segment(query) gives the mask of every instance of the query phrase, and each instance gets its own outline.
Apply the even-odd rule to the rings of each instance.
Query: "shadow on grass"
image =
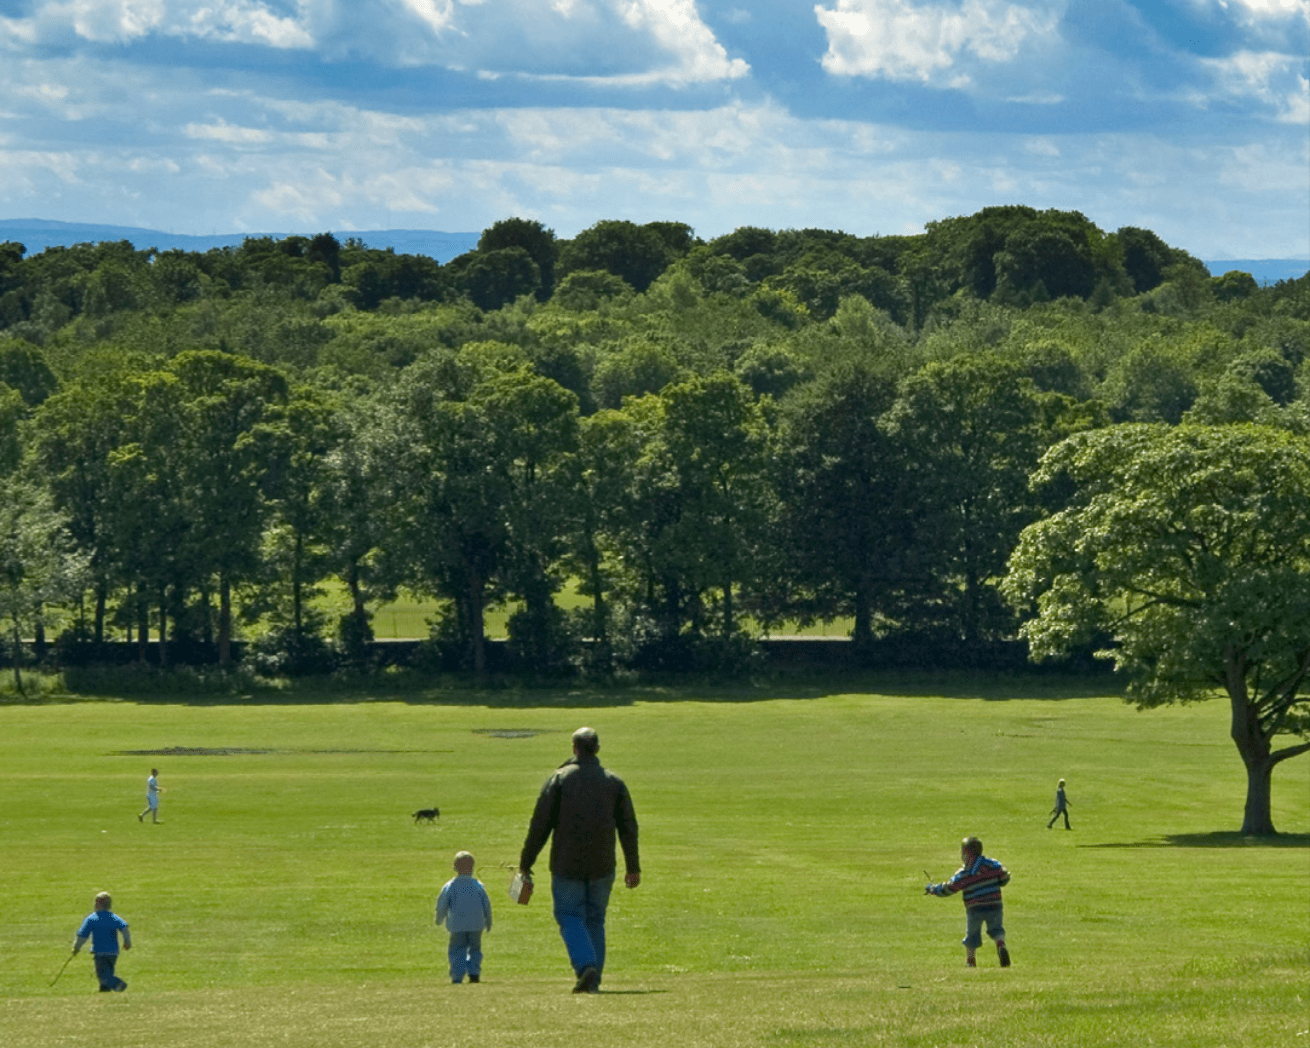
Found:
[[[0,705],[46,705],[114,701],[149,704],[203,706],[316,705],[394,702],[418,705],[472,706],[509,709],[612,708],[644,703],[684,702],[743,703],[780,700],[804,700],[851,694],[946,698],[990,702],[1016,700],[1068,701],[1121,694],[1119,682],[1109,675],[1078,676],[1043,673],[881,670],[819,671],[793,670],[766,672],[740,677],[673,675],[656,676],[626,675],[607,680],[527,681],[510,677],[494,677],[480,684],[471,677],[422,673],[409,669],[363,674],[292,678],[263,678],[246,671],[133,668],[70,671],[56,683],[53,678],[25,697],[0,690]]]
[[[1310,834],[1299,833],[1279,834],[1272,837],[1259,837],[1247,836],[1235,831],[1218,831],[1209,833],[1164,835],[1160,837],[1131,842],[1113,842],[1077,846],[1094,849],[1143,848],[1310,848]]]

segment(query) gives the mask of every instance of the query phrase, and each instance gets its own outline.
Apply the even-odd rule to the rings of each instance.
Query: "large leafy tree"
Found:
[[[707,378],[695,377],[669,387],[660,394],[629,400],[622,409],[631,431],[623,432],[619,445],[635,439],[636,460],[627,463],[629,485],[622,510],[608,519],[616,534],[617,559],[622,565],[620,587],[629,604],[655,628],[655,641],[670,653],[682,653],[686,642],[701,639],[713,629],[724,642],[737,634],[739,597],[753,587],[772,506],[767,464],[771,438],[767,422],[747,387],[732,375],[722,371]]]
[[[64,517],[55,509],[48,494],[41,487],[12,476],[0,481],[0,628],[10,649],[15,685],[21,695],[24,691],[21,669],[24,637],[43,629],[49,616],[60,604],[75,600],[80,593],[87,556],[77,549],[64,524]]]
[[[620,277],[639,292],[644,292],[676,257],[662,230],[640,225],[624,220],[603,220],[561,245],[559,267],[562,274],[591,270],[603,270]]]
[[[165,620],[170,603],[176,623],[187,591],[209,593],[214,586],[219,597],[218,640],[220,660],[226,666],[231,658],[233,588],[257,578],[261,567],[261,543],[270,508],[265,484],[279,430],[273,423],[283,413],[288,387],[283,373],[254,361],[215,351],[195,351],[178,355],[162,370],[140,374],[126,406],[124,440],[109,453],[111,497],[114,503],[113,540],[130,579],[160,602],[161,659],[165,657]]]
[[[1126,425],[1069,438],[1046,454],[1033,483],[1069,497],[1065,508],[1025,529],[1001,588],[1011,603],[1034,614],[1023,628],[1036,658],[1058,654],[1099,634],[1113,638],[1106,654],[1129,679],[1128,698],[1142,708],[1227,695],[1231,710],[1231,735],[1246,768],[1248,781],[1242,833],[1272,835],[1271,782],[1275,766],[1310,749],[1310,697],[1303,694],[1310,659],[1310,442],[1285,432],[1256,426],[1200,426]]]
[[[795,579],[790,610],[805,619],[853,617],[853,639],[858,648],[868,648],[874,637],[876,615],[886,615],[888,594],[901,576],[907,517],[896,508],[895,495],[900,470],[893,442],[877,423],[895,399],[895,379],[859,361],[836,366],[789,401],[784,412],[778,484],[787,567]]]
[[[482,232],[478,245],[478,252],[492,252],[512,248],[522,248],[537,266],[540,280],[538,294],[541,299],[549,298],[553,291],[555,279],[555,265],[560,250],[554,231],[545,227],[537,220],[515,217],[498,221]]]
[[[131,416],[139,389],[133,376],[143,367],[142,359],[127,354],[89,353],[77,379],[45,401],[35,418],[33,446],[36,462],[58,509],[67,516],[67,528],[81,549],[90,552],[89,579],[95,599],[91,638],[98,644],[104,640],[107,604],[112,589],[125,580],[109,523],[115,512],[111,492],[110,454],[125,438],[125,419]]]
[[[903,467],[896,504],[906,520],[899,532],[910,537],[902,545],[904,582],[897,616],[902,626],[949,634],[969,642],[996,639],[1012,630],[1012,619],[989,582],[1000,576],[1022,529],[1036,518],[1037,510],[1028,492],[1028,476],[1048,447],[1083,420],[1071,397],[1039,391],[1019,363],[994,354],[977,353],[926,366],[903,382],[897,401],[880,420]]]
[[[488,604],[513,594],[528,605],[529,622],[544,623],[555,584],[550,565],[562,553],[565,461],[576,446],[576,398],[552,380],[536,375],[511,346],[488,343],[467,345],[460,354],[434,353],[412,365],[380,412],[380,446],[392,448],[394,468],[383,496],[388,502],[388,541],[403,563],[406,581],[416,590],[452,601],[455,612],[452,634],[468,651],[474,672],[482,676],[486,666],[484,615]]]

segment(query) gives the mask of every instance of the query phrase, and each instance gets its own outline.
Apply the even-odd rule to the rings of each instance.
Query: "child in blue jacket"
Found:
[[[467,850],[456,854],[453,865],[457,875],[443,886],[438,897],[435,918],[436,925],[446,924],[450,937],[448,952],[451,982],[459,985],[467,972],[470,984],[480,982],[482,956],[481,943],[482,932],[491,930],[492,920],[491,904],[484,886],[472,876],[475,859]]]
[[[131,949],[132,944],[128,923],[111,911],[112,901],[110,893],[102,891],[94,897],[94,911],[86,917],[77,931],[72,951],[75,956],[87,941],[91,940],[96,974],[101,992],[121,992],[126,990],[128,984],[116,975],[115,968],[119,953],[119,937],[121,933],[123,950]]]

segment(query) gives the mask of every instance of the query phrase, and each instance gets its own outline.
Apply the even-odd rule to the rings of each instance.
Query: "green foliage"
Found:
[[[535,220],[511,218],[485,229],[477,249],[447,265],[332,237],[251,238],[238,247],[205,252],[138,252],[125,242],[25,253],[21,245],[0,245],[0,473],[29,463],[91,562],[81,639],[165,639],[164,651],[211,651],[233,633],[306,638],[334,631],[359,662],[373,612],[404,584],[449,603],[445,634],[472,660],[481,614],[514,614],[524,662],[554,666],[577,631],[596,640],[597,665],[618,665],[648,642],[722,668],[749,654],[749,633],[789,620],[853,622],[862,641],[901,630],[995,639],[1015,628],[989,586],[1026,522],[1059,498],[1028,491],[1025,477],[1044,448],[1072,433],[1118,421],[1258,422],[1296,433],[1310,432],[1310,296],[1306,279],[1261,289],[1232,274],[1213,281],[1193,258],[1142,229],[1103,233],[1077,213],[1007,206],[941,222],[914,236],[855,236],[836,230],[743,228],[704,244],[681,222],[603,222],[565,243]],[[586,627],[559,621],[554,610],[567,576],[588,600]],[[344,594],[338,607],[319,603],[322,587]]]
[[[628,221],[606,220],[597,223],[561,246],[558,269],[565,275],[581,271],[603,270],[619,277],[638,292],[644,292],[679,254],[678,247],[683,237],[671,236],[667,224],[657,223],[641,226]]]
[[[511,218],[496,222],[482,233],[478,243],[478,252],[483,253],[515,248],[522,249],[536,266],[539,280],[538,296],[544,300],[551,296],[555,283],[555,268],[559,252],[559,247],[554,232],[544,227],[539,221],[520,218]]]
[[[0,479],[0,611],[0,631],[12,668],[16,690],[22,695],[24,688],[21,672],[25,639],[58,623],[62,607],[72,603],[82,592],[88,556],[77,548],[60,515],[43,489],[13,475]]]
[[[1159,426],[1119,426],[1070,438],[1047,454],[1034,482],[1072,493],[1067,507],[1024,530],[1001,588],[1015,606],[1036,611],[1022,629],[1037,657],[1055,654],[1089,638],[1104,634],[1114,641],[1108,653],[1129,681],[1129,697],[1142,707],[1201,700],[1225,689],[1233,706],[1233,737],[1251,777],[1244,833],[1269,834],[1268,774],[1274,763],[1310,749],[1310,742],[1275,752],[1270,749],[1278,735],[1310,735],[1310,699],[1300,694],[1310,665],[1310,443],[1286,433],[1253,426],[1190,426],[1173,429]]]

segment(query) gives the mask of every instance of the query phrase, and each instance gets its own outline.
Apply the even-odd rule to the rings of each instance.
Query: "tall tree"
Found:
[[[1034,477],[1035,485],[1070,495],[1066,507],[1024,530],[1001,589],[1014,606],[1033,615],[1023,627],[1036,659],[1057,654],[1098,635],[1109,635],[1113,644],[1104,652],[1129,679],[1128,698],[1142,708],[1199,701],[1226,692],[1230,708],[1230,733],[1248,773],[1242,834],[1272,836],[1271,787],[1273,770],[1284,761],[1310,751],[1310,697],[1303,693],[1310,662],[1310,441],[1258,426],[1200,426],[1126,425],[1074,436],[1049,451]]]
[[[1037,507],[1028,493],[1028,475],[1048,447],[1082,421],[1070,397],[1038,391],[1019,363],[991,354],[967,354],[943,363],[932,363],[904,381],[896,402],[882,419],[904,469],[897,504],[908,519],[911,542],[901,547],[906,556],[907,584],[899,614],[903,626],[946,632],[966,641],[997,639],[1013,629],[1012,618],[988,582],[1001,574],[1023,527],[1035,519]]]
[[[0,500],[0,622],[10,651],[16,690],[25,694],[21,670],[25,637],[43,629],[48,617],[63,603],[75,600],[80,595],[87,556],[77,549],[64,524],[64,520],[41,487],[14,477],[0,481],[4,493]]]
[[[854,618],[853,641],[861,649],[873,642],[876,615],[889,616],[890,596],[900,584],[909,536],[905,533],[908,516],[897,509],[896,496],[900,472],[896,445],[879,425],[879,418],[891,407],[896,395],[896,380],[859,361],[836,366],[785,405],[778,484],[788,569],[796,576],[790,610],[806,619]]]
[[[625,524],[621,527],[628,599],[640,605],[655,623],[660,643],[678,648],[685,639],[703,637],[716,618],[719,639],[728,640],[737,633],[739,594],[754,583],[758,548],[765,535],[772,505],[766,468],[770,437],[768,426],[749,389],[727,372],[692,378],[667,388],[660,394],[630,401],[624,408],[643,448],[633,470]]]
[[[513,347],[473,343],[456,355],[436,352],[410,366],[384,412],[395,464],[391,481],[391,541],[402,553],[413,588],[452,601],[455,611],[455,634],[468,650],[473,669],[480,677],[486,670],[485,613],[488,604],[514,592],[542,616],[551,595],[550,562],[562,553],[559,544],[565,530],[558,519],[561,461],[576,441],[576,398],[553,381],[535,374]]]
[[[553,292],[555,283],[555,268],[559,252],[559,247],[554,231],[544,227],[540,221],[515,217],[498,221],[482,232],[476,249],[480,252],[490,252],[513,248],[523,249],[536,265],[539,276],[538,297],[544,300],[549,298]]]

